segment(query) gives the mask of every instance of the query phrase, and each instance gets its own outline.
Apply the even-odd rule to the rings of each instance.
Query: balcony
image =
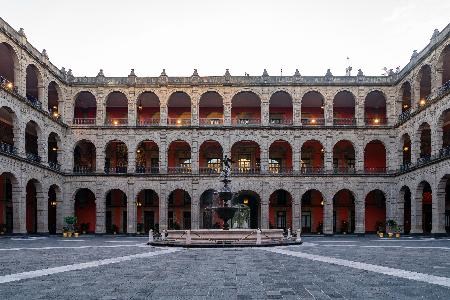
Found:
[[[374,126],[387,125],[387,118],[371,117],[373,118],[366,118],[364,119],[366,126]]]
[[[253,119],[254,118],[234,118],[232,121],[233,126],[259,126],[261,123],[261,119],[257,118]]]
[[[49,160],[48,164],[50,168],[56,171],[60,171],[61,169],[61,165],[59,163],[50,161]]]
[[[1,142],[0,143],[0,152],[9,154],[13,155],[17,155],[17,149],[12,145]]]
[[[333,173],[336,174],[355,174],[356,172],[355,167],[353,166],[344,166],[342,167],[334,167],[333,169]]]
[[[240,167],[236,167],[231,169],[231,174],[238,175],[243,175],[256,174],[260,174],[260,169],[259,167],[253,168],[247,168],[243,167],[239,168]]]
[[[126,118],[107,118],[105,121],[105,125],[110,126],[124,126],[128,125],[128,119]]]
[[[76,125],[95,125],[96,123],[96,118],[74,118],[73,120],[73,124]]]
[[[324,174],[324,168],[322,167],[303,166],[302,166],[300,170],[300,173],[303,174]]]
[[[192,173],[192,169],[190,165],[188,166],[170,167],[169,166],[168,171],[167,169],[168,174],[190,174]]]
[[[334,118],[333,121],[333,125],[338,126],[355,126],[356,124],[356,118]]]
[[[221,168],[216,168],[203,167],[199,168],[199,174],[204,175],[214,175],[216,176],[220,174],[221,170]]]
[[[26,94],[26,98],[29,103],[34,107],[40,110],[42,109],[42,103],[35,97],[29,94]]]
[[[388,170],[384,167],[375,167],[371,168],[365,168],[364,171],[365,174],[385,174],[387,171]]]
[[[167,118],[167,122],[168,126],[190,126],[191,124],[191,119],[189,118]]]
[[[137,121],[137,126],[143,127],[150,126],[159,126],[160,124],[160,119],[158,118],[149,118],[145,119],[141,119]]]
[[[293,120],[289,118],[270,118],[269,123],[272,126],[289,126],[293,125]]]
[[[136,170],[135,172],[139,174],[159,174],[159,167],[150,167],[140,166],[136,166]]]
[[[223,118],[200,118],[199,121],[199,125],[202,126],[220,126],[224,124]]]
[[[269,163],[269,168],[268,173],[276,175],[276,174],[283,175],[289,175],[293,174],[293,168],[289,167],[271,166]]]
[[[73,173],[80,174],[89,174],[94,173],[94,169],[92,167],[84,166],[74,166],[73,171]]]
[[[105,171],[106,174],[123,174],[127,173],[127,166],[118,166],[114,167],[105,167],[104,171]]]
[[[325,119],[323,118],[302,118],[301,121],[302,125],[305,126],[321,126],[325,125]]]
[[[34,153],[28,153],[30,152],[26,153],[26,158],[31,161],[38,163],[42,162],[41,161],[41,157],[38,155]]]

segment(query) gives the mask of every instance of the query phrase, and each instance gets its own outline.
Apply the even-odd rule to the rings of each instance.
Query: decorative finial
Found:
[[[230,71],[229,73],[229,69],[226,69],[225,75],[226,77],[231,76]]]
[[[298,69],[296,69],[294,75],[296,77],[300,77],[301,75]]]
[[[434,29],[431,39],[432,40],[436,38],[439,34],[439,30],[438,29]]]
[[[167,76],[166,73],[165,69],[163,69],[160,75],[161,76]]]
[[[48,55],[46,49],[43,49],[42,54],[43,57],[47,59],[48,59]]]
[[[136,76],[135,73],[135,69],[131,69],[131,71],[129,75],[130,76]]]
[[[199,76],[197,69],[194,69],[194,71],[192,75],[193,76]]]
[[[67,73],[68,78],[69,77],[72,77],[73,76],[72,71],[72,69],[69,69]]]
[[[411,60],[412,60],[418,56],[418,54],[417,50],[414,50],[411,56]]]
[[[364,76],[363,71],[360,69],[358,69],[357,77],[358,76]]]
[[[325,77],[331,77],[334,75],[332,74],[330,69],[327,69],[327,71],[325,75]]]
[[[388,76],[392,76],[395,75],[395,74],[392,68],[390,70],[389,68],[388,75]]]
[[[266,69],[264,69],[262,77],[263,76],[264,77],[268,77],[269,75]]]
[[[99,74],[98,72],[97,77],[104,77],[103,69],[100,69]]]

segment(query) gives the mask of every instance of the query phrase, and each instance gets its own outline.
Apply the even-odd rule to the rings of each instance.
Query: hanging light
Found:
[[[249,201],[248,198],[246,198],[243,200],[243,204],[248,205]]]
[[[7,86],[5,87],[11,90],[13,89],[13,83],[9,82],[5,85]]]
[[[57,151],[58,150],[57,147],[53,147],[52,149],[53,151]]]
[[[408,151],[409,149],[408,145],[407,147],[406,145],[403,149],[404,152]]]
[[[139,201],[136,201],[136,205],[137,207],[141,207],[142,205],[143,204]]]
[[[179,119],[177,119],[177,124],[181,124],[181,120]]]
[[[324,201],[322,199],[320,204],[321,204],[322,207],[324,205]]]
[[[140,104],[139,103],[138,109],[141,110],[143,109],[143,106]]]
[[[379,124],[380,123],[380,119],[378,118],[376,118],[373,120],[374,124]]]
[[[426,104],[426,100],[425,99],[421,99],[419,103],[420,106],[424,106]]]
[[[409,107],[408,104],[404,104],[403,107],[405,109],[407,109]]]
[[[113,125],[118,125],[118,121],[117,120],[113,120]]]
[[[316,119],[312,119],[311,122],[312,124],[316,124],[317,120],[316,122]]]
[[[55,207],[56,207],[57,203],[57,201],[55,200],[51,200],[50,202],[50,206]]]

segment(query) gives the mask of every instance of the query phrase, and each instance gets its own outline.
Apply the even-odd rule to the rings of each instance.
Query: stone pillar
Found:
[[[17,178],[17,182],[12,182],[12,195],[13,217],[13,233],[18,234],[26,234],[26,184],[19,178]],[[21,170],[24,171],[26,170]]]
[[[128,162],[127,173],[133,174],[134,172],[135,174],[136,166],[136,152],[133,146],[131,145],[126,145],[129,146],[128,151]]]
[[[415,234],[419,234],[423,233],[422,222],[422,192],[419,187],[419,189],[415,191],[415,194],[412,190],[411,201],[411,229],[410,233]]]
[[[48,106],[48,85],[42,85],[40,88],[38,85],[38,93],[43,93],[39,95],[39,99],[42,103],[42,109],[47,112],[49,111]]]
[[[37,221],[37,232],[40,233],[48,233],[48,197],[47,195],[48,191],[48,187],[44,185],[43,184],[40,188],[36,187],[37,210],[37,215],[36,213]]]
[[[167,126],[168,114],[168,109],[166,103],[160,102],[160,126]]]
[[[17,150],[17,154],[22,157],[26,156],[25,155],[25,128],[26,124],[24,124],[21,122],[17,120],[17,121],[14,125],[13,132],[14,136],[13,141],[15,146]]]
[[[99,88],[96,97],[97,104],[96,121],[96,125],[101,126],[105,124],[106,116],[105,108],[106,100],[106,99],[103,93],[103,88]]]
[[[292,232],[296,232],[294,231],[301,228],[301,202],[302,194],[303,194],[300,188],[300,183],[295,183],[294,190],[294,194],[290,196],[292,196]]]
[[[269,114],[269,101],[266,99],[262,99],[261,104],[261,125],[264,126],[268,126],[270,117]]]
[[[200,215],[199,217],[200,209],[200,195],[201,191],[199,191],[199,183],[197,178],[193,178],[192,182],[191,203],[191,229],[199,229],[199,221]]]
[[[398,225],[400,225],[402,230],[402,233],[404,233],[405,225],[404,213],[405,201],[405,192],[406,191],[402,190],[398,193],[395,191],[396,187],[395,186],[392,190],[391,195],[391,201],[390,205],[394,207],[396,211],[394,212],[395,216],[395,219]]]
[[[364,142],[364,137],[362,134],[358,134],[358,136],[357,141],[356,141],[354,146],[355,156],[355,166],[356,172],[361,173],[365,172],[364,171],[364,152],[366,144]]]
[[[410,137],[411,145],[410,154],[411,152],[411,163],[415,164],[419,158],[420,156],[420,139],[416,133],[414,131],[413,133]]]
[[[223,106],[224,112],[223,110],[224,120],[224,125],[227,126],[232,126],[231,113],[232,106],[231,105],[232,95],[227,92],[225,92],[223,96]]]
[[[445,198],[446,194],[445,192],[446,180],[442,180],[442,181],[435,184],[432,189],[434,191],[432,195],[432,229],[431,233],[435,234],[439,234],[446,233],[445,226]]]
[[[355,194],[355,233],[358,234],[364,234],[365,232],[365,199],[359,194]]]
[[[296,126],[301,126],[301,98],[294,96],[293,103],[293,125]]]
[[[198,94],[194,94],[191,99],[191,125],[194,126],[199,126],[199,101],[200,97]]]
[[[292,152],[293,158],[292,156],[293,163],[293,167],[294,173],[296,173],[300,172],[301,168],[301,145],[300,136],[294,136],[294,142],[292,146]]]
[[[324,168],[326,172],[332,173],[333,171],[333,149],[332,138],[331,136],[327,136],[325,141],[324,148]]]
[[[261,197],[261,219],[260,228],[263,229],[268,229],[270,220],[269,219],[269,201],[270,195],[268,192],[267,187],[270,185],[266,182],[263,182]]]
[[[324,104],[323,102],[324,111],[323,109],[324,115],[324,124],[327,126],[332,126],[333,124],[333,97],[326,93],[324,96]]]
[[[67,184],[63,186],[61,191],[57,192],[57,205],[56,210],[57,216],[56,221],[57,233],[61,233],[65,224],[64,217],[69,216],[75,216],[75,200],[72,196],[71,184]]]
[[[324,196],[323,203],[324,201],[323,214],[323,233],[328,235],[333,234],[333,200],[332,196],[328,195],[328,193],[323,193],[323,198]]]
[[[105,219],[106,209],[106,195],[103,190],[103,183],[99,181],[100,182],[96,182],[96,186],[95,191],[92,191],[95,193],[96,213],[96,224],[95,233],[106,233]]]
[[[48,150],[49,152],[48,145],[48,136],[47,132],[43,131],[39,134],[38,132],[38,154],[41,158],[41,163],[45,165],[48,165]]]
[[[18,89],[18,93],[24,97],[26,97],[26,76],[27,62],[25,61],[21,61],[20,63],[19,61],[20,67],[20,71],[21,72],[17,73],[21,75],[15,83]]]
[[[263,174],[268,172],[269,152],[269,148],[267,144],[267,137],[262,137],[263,141],[261,141],[260,146],[260,151],[261,149],[260,156],[260,163],[261,173]]]
[[[107,146],[102,144],[104,143],[100,143],[100,145],[96,145],[96,166],[96,173],[104,173],[105,163],[105,147]],[[101,146],[99,147],[97,147],[97,146]]]
[[[356,123],[358,127],[365,126],[365,122],[364,117],[365,119],[365,113],[364,109],[365,105],[365,92],[364,87],[360,87],[359,86],[357,95],[355,95],[355,102],[356,100],[355,107],[355,113]]]
[[[160,183],[159,204],[159,229],[161,233],[163,229],[165,231],[168,227],[167,211],[168,207],[168,197],[167,184],[165,181],[161,181]]]
[[[127,196],[127,233],[130,234],[134,234],[136,233],[137,223],[137,214],[136,197],[134,189],[134,181],[130,180],[129,179],[127,189],[128,187]]]
[[[436,126],[432,127],[431,138],[431,154],[434,155],[438,155],[439,152],[442,148],[443,143],[442,134],[442,128],[437,128],[438,124],[439,126],[441,122],[437,122]],[[438,119],[441,116],[437,116]]]
[[[192,166],[191,164],[193,174],[198,174],[199,172],[199,150],[198,143],[195,137],[193,137],[191,152],[191,158]]]
[[[164,133],[160,135],[160,144],[158,145],[159,147],[159,172],[163,174],[166,174],[167,172],[168,163],[167,150],[168,144],[167,146],[165,131]]]

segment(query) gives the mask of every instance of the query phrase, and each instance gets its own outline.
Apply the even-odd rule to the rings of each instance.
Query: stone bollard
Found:
[[[297,233],[296,242],[301,242],[301,229],[297,229]]]
[[[161,234],[161,240],[164,241],[166,240],[166,230],[164,229]]]
[[[192,244],[191,243],[191,232],[192,231],[188,230],[186,232],[186,239],[185,243],[188,245]]]
[[[287,238],[289,241],[292,237],[291,233],[291,229],[289,228],[288,227],[287,234]]]
[[[153,236],[153,231],[151,228],[149,231],[149,238],[148,243],[152,243],[154,241]]]
[[[257,231],[256,244],[259,245],[261,244],[261,230],[259,229],[257,229]]]

